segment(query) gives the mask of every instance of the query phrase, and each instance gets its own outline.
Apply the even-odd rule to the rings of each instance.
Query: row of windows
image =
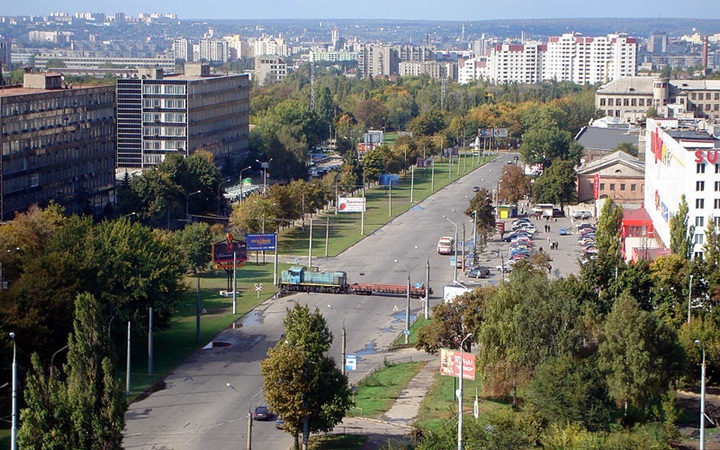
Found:
[[[600,106],[637,106],[646,106],[646,98],[619,98],[615,99],[611,98],[605,98],[603,96],[600,100]],[[649,107],[651,103],[651,99],[647,99],[647,104]]]
[[[156,136],[186,136],[186,127],[174,127],[170,126],[158,127],[149,127],[145,126],[147,127],[143,127],[143,136],[147,136],[151,137]]]
[[[168,84],[143,84],[143,94],[180,94],[184,95],[186,92],[186,85]]]
[[[186,115],[182,113],[143,113],[143,122],[154,122],[177,123],[186,123]]]
[[[143,99],[143,108],[156,108],[179,109],[185,109],[186,105],[185,99],[162,99],[155,98],[151,99]]]
[[[5,103],[2,108],[2,115],[6,117],[21,114],[55,110],[66,108],[72,108],[85,107],[98,104],[110,104],[114,103],[115,97],[113,91],[90,94],[84,92],[80,95],[60,95],[51,97],[45,96],[36,100],[30,100],[31,96],[22,96],[21,102],[15,103]]]
[[[609,183],[609,190],[611,191],[615,191],[616,189],[616,183]],[[637,191],[637,185],[635,184],[630,184],[630,191],[633,192]],[[620,189],[618,190],[622,191],[626,191],[626,184],[624,183],[620,183],[619,185]],[[598,188],[602,191],[604,191],[606,187],[605,183],[601,182]]]
[[[713,92],[715,93],[708,92],[702,93],[702,92],[699,93],[691,92],[690,95],[691,100],[703,100],[703,95],[704,93],[704,99],[707,100],[711,100],[711,97],[714,97],[714,100],[720,100],[720,92]]]
[[[696,229],[705,226],[705,217],[703,216],[696,216],[695,219],[695,225]],[[712,217],[715,226],[720,226],[720,217]]]
[[[704,209],[705,205],[705,199],[703,198],[697,198],[699,199],[695,199],[695,208],[698,209]],[[720,199],[714,199],[713,202],[713,209],[720,209]]]
[[[705,173],[705,169],[706,163],[700,163],[696,164],[696,173],[699,174],[703,174]],[[720,163],[716,163],[718,164],[714,164],[715,174],[720,174]],[[696,183],[696,191],[700,189],[697,189],[698,185]],[[704,183],[702,186],[703,186],[704,189]]]

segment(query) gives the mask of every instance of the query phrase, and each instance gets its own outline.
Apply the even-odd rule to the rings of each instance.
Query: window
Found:
[[[699,227],[703,227],[704,225],[704,217],[700,216],[696,216],[698,217],[695,217],[695,224],[696,228]]]
[[[644,98],[640,98],[639,101],[639,106],[645,106],[645,100]]]
[[[608,106],[614,106],[614,100],[611,98],[609,98],[608,101]]]
[[[605,190],[605,183],[600,183],[600,188],[598,189],[602,190],[600,191]]]
[[[715,164],[715,172],[716,174],[720,173],[720,164]]]
[[[698,209],[703,209],[704,207],[704,199],[700,198],[695,200],[695,208]]]
[[[717,193],[718,192],[720,191],[720,181],[715,181],[714,185],[714,189]]]
[[[713,221],[715,225],[716,226],[720,226],[720,217],[715,217],[714,216]]]
[[[631,184],[630,189],[633,192],[637,191],[636,190],[636,184]]]
[[[636,98],[632,98],[631,101],[631,106],[637,106],[637,100]]]
[[[704,242],[704,234],[695,234],[695,244],[702,245]]]
[[[714,199],[714,209],[720,209],[720,199]]]
[[[703,163],[698,163],[696,166],[696,173],[700,174],[700,173],[704,174],[705,172],[705,164]]]
[[[691,92],[691,100],[697,100],[697,94],[693,92],[692,94]]]
[[[626,184],[622,183],[621,185],[620,183],[620,189],[621,191],[625,191],[626,189]]]
[[[705,182],[703,181],[696,181],[696,191],[704,191],[705,186]]]
[[[613,191],[615,190],[615,185],[614,183],[610,183],[610,190]]]
[[[606,100],[605,98],[601,98],[600,101],[600,106],[606,106]]]

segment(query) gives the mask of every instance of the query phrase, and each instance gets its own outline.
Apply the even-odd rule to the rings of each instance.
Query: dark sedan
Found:
[[[466,276],[472,278],[484,278],[490,275],[490,270],[486,267],[479,266],[481,267],[477,267],[470,270],[465,273]]]
[[[267,406],[260,406],[256,407],[253,413],[253,419],[255,420],[262,421],[266,421],[271,419],[272,418],[272,414],[268,408]]]

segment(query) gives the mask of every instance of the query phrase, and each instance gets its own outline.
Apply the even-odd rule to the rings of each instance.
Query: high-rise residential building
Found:
[[[542,80],[571,81],[578,84],[589,84],[602,83],[628,76],[634,76],[636,71],[637,55],[637,40],[624,34],[614,34],[597,37],[586,37],[576,33],[566,33],[561,36],[549,37],[547,44],[547,48],[543,55]]]
[[[186,62],[193,62],[193,42],[185,38],[178,38],[173,43],[173,56],[175,60],[182,60]]]
[[[199,42],[199,60],[203,60],[211,62],[228,62],[229,49],[227,40],[221,39],[211,38],[209,39],[201,39]]]
[[[0,74],[1,76],[3,71],[8,72],[12,71],[11,46],[11,42],[0,35]]]
[[[69,213],[100,213],[103,208],[114,201],[115,175],[115,92],[114,86],[71,87],[64,83],[61,74],[25,73],[23,86],[9,87],[0,90],[0,191],[0,220],[11,220],[16,213],[24,211],[34,203],[44,207],[51,199],[64,206]]]
[[[358,72],[362,78],[377,77],[396,75],[398,70],[399,60],[397,49],[389,46],[372,44],[361,45],[358,57]]]
[[[248,74],[232,75],[211,75],[208,64],[193,63],[185,65],[185,74],[165,76],[161,69],[140,69],[137,77],[117,79],[117,167],[122,168],[142,168],[155,165],[161,161],[169,154],[188,156],[199,150],[206,150],[212,153],[219,168],[228,173],[239,166],[247,156],[249,148],[249,95],[250,83]]]
[[[542,79],[543,69],[543,54],[547,47],[539,42],[529,42],[525,44],[502,44],[496,45],[491,49],[487,59],[485,74],[484,78],[490,83],[501,84],[514,82],[523,83],[536,83]]]

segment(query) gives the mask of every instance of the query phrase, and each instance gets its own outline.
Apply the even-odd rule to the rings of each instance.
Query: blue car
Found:
[[[558,233],[560,235],[569,235],[569,233],[567,229],[565,228],[559,228]]]

